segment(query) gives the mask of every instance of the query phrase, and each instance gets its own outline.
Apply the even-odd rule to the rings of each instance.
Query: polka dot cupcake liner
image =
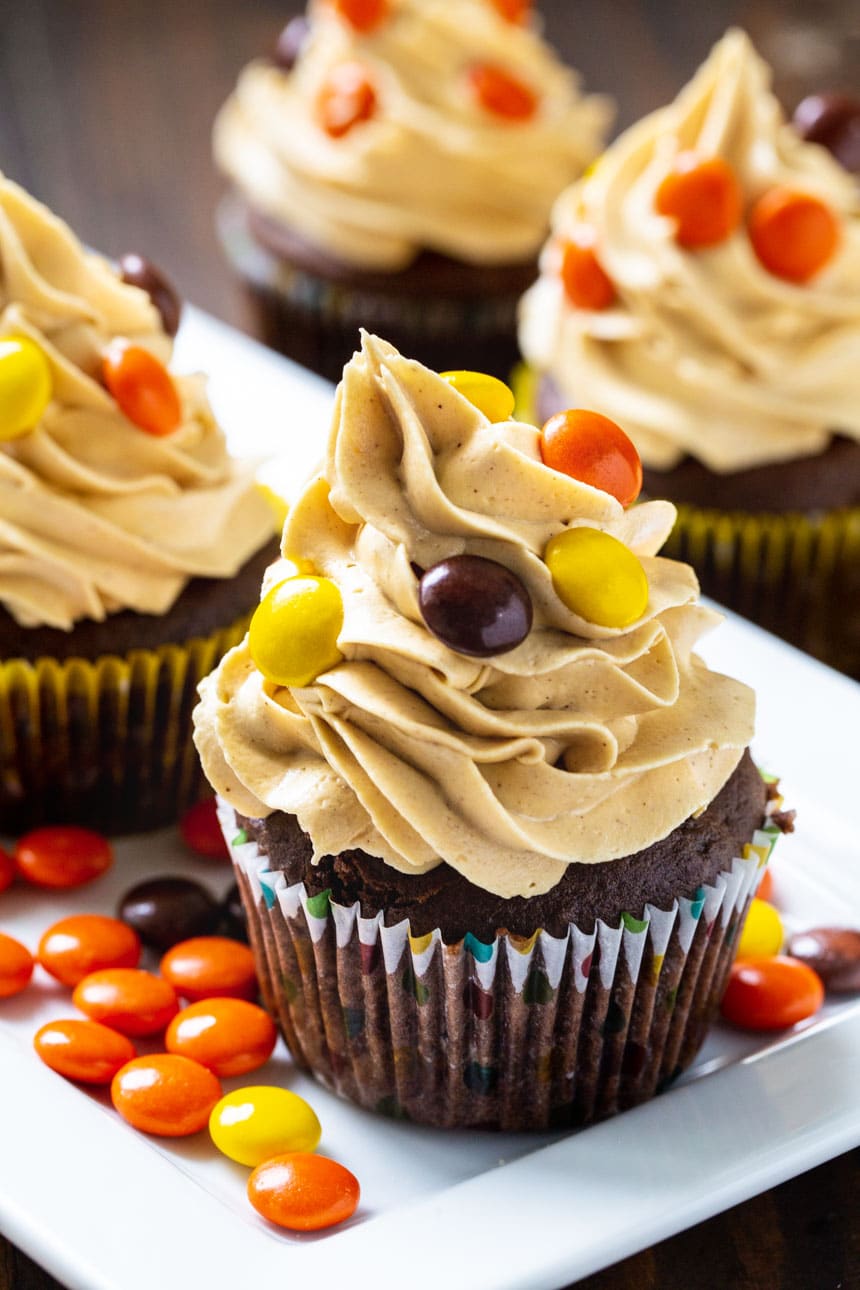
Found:
[[[488,944],[470,936],[446,946],[438,930],[413,938],[407,921],[386,928],[381,913],[371,919],[332,901],[329,891],[309,896],[304,884],[289,885],[237,826],[234,812],[221,803],[221,823],[233,857],[265,1002],[278,1020],[295,1061],[333,1091],[367,1109],[434,1126],[536,1130],[584,1125],[645,1101],[674,1080],[691,1062],[717,1009],[746,911],[779,832],[768,823],[714,883],[664,909],[651,906],[624,915],[616,928],[599,921],[591,932],[571,924],[562,938],[539,930],[527,939],[504,934]]]

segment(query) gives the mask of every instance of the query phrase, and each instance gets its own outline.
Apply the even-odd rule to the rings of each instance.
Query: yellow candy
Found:
[[[41,348],[27,337],[8,337],[0,340],[0,442],[16,438],[33,430],[39,421],[51,397],[52,391],[52,378],[50,366]]]
[[[226,1094],[213,1108],[209,1121],[210,1134],[215,1145],[222,1153],[241,1164],[254,1167],[275,1156],[288,1152],[313,1152],[320,1141],[321,1127],[315,1112],[305,1100],[288,1090],[273,1086],[251,1086]]]
[[[339,589],[328,578],[303,575],[280,582],[265,595],[252,619],[249,630],[249,647],[254,663],[267,679],[279,685],[292,686],[307,686],[321,673],[335,666],[343,657],[337,647],[337,640],[343,624],[343,604]]]
[[[577,527],[558,534],[547,545],[543,558],[551,574],[556,593],[568,608],[586,621],[608,628],[624,628],[640,618],[647,606],[649,590],[646,574],[639,560],[624,544],[607,533],[589,527]]]
[[[450,371],[439,374],[494,423],[511,419],[515,406],[515,398],[513,392],[501,381],[491,375],[469,371]]]
[[[784,940],[784,930],[778,913],[774,907],[766,901],[754,897],[751,903],[738,945],[737,958],[749,958],[763,956],[771,956],[779,954]]]

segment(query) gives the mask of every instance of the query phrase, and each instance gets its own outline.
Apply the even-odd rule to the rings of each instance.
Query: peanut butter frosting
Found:
[[[304,687],[276,685],[255,668],[246,638],[202,685],[194,733],[206,773],[216,790],[242,814],[258,818],[277,810],[294,814],[313,842],[315,859],[359,847],[403,872],[420,874],[445,861],[474,883],[505,898],[543,893],[557,884],[568,864],[606,861],[638,852],[708,806],[733,771],[753,732],[754,698],[747,686],[709,670],[693,652],[697,640],[719,622],[719,615],[697,604],[698,585],[690,567],[656,556],[674,522],[674,507],[658,500],[624,510],[614,497],[543,465],[536,428],[515,421],[493,424],[449,383],[379,340],[366,335],[339,388],[325,463],[291,510],[282,539],[285,557],[306,560],[338,586],[343,600],[342,661]],[[517,647],[487,659],[468,657],[444,645],[424,624],[418,601],[418,574],[441,560],[464,553],[492,559],[518,575],[533,601],[533,628]],[[558,597],[542,556],[550,538],[577,525],[599,529],[624,543],[642,562],[650,589],[642,617],[624,629],[597,626],[573,614]],[[289,576],[289,568],[273,566],[272,580]]]
[[[202,376],[173,377],[183,410],[179,427],[164,437],[155,437],[128,420],[100,380],[102,355],[114,337],[127,338],[167,363],[173,346],[147,293],[123,282],[109,261],[85,251],[68,227],[18,186],[0,175],[0,338],[27,337],[43,351],[52,373],[52,397],[38,423],[28,433],[0,444],[0,604],[23,627],[44,626],[68,630],[81,619],[101,620],[123,608],[156,615],[168,610],[192,576],[231,577],[271,534],[271,515],[253,480],[253,466],[232,461],[206,399]]]
[[[471,263],[492,265],[534,258],[546,233],[551,202],[599,150],[611,115],[608,99],[580,95],[577,78],[542,41],[537,18],[524,25],[504,20],[489,0],[392,0],[390,16],[370,33],[357,32],[324,0],[310,5],[310,34],[291,73],[261,61],[249,65],[215,124],[214,145],[217,162],[255,209],[287,225],[342,263],[393,272],[406,267],[425,248]],[[357,59],[368,71],[378,95],[378,111],[343,137],[331,138],[320,126],[315,113],[320,89],[333,67]],[[478,63],[498,65],[537,95],[539,105],[530,120],[513,122],[493,116],[475,102],[468,85],[469,70]]]
[[[541,277],[522,302],[520,338],[524,355],[539,372],[550,374],[564,396],[618,419],[632,436],[647,466],[669,470],[687,453],[719,474],[820,453],[836,431],[860,442],[860,197],[855,179],[820,146],[805,142],[787,122],[770,88],[771,73],[742,31],[730,30],[673,104],[648,116],[615,141],[589,176],[564,193],[554,209],[552,238],[543,252]],[[686,150],[727,160],[740,180],[746,209],[768,189],[781,185],[823,199],[840,221],[840,245],[834,257],[811,281],[798,285],[768,272],[754,252],[744,223],[724,241],[710,249],[686,250],[675,241],[673,221],[655,212],[655,195],[675,156]],[[558,274],[556,244],[579,222],[595,229],[599,261],[615,288],[616,301],[606,310],[577,309],[567,300]]]

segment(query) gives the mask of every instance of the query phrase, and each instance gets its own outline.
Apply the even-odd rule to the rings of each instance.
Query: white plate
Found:
[[[105,1096],[85,1093],[46,1070],[31,1051],[31,1036],[43,1020],[72,1013],[66,994],[37,969],[34,986],[0,1010],[0,1228],[73,1290],[236,1290],[236,1286],[451,1286],[479,1289],[558,1287],[636,1251],[860,1143],[860,1001],[829,1002],[817,1020],[789,1036],[766,1041],[717,1028],[685,1080],[652,1103],[575,1135],[519,1136],[429,1131],[361,1113],[293,1071],[282,1047],[266,1072],[225,1084],[281,1080],[310,1099],[324,1126],[322,1149],[354,1170],[362,1184],[362,1206],[349,1225],[318,1236],[295,1237],[266,1227],[245,1200],[246,1171],[220,1157],[203,1136],[171,1145],[134,1133],[113,1112]],[[760,695],[756,757],[781,774],[787,803],[799,809],[799,833],[779,842],[774,862],[777,897],[790,926],[860,921],[860,873],[854,820],[860,687],[733,617],[706,644],[707,659],[753,684]],[[320,456],[331,405],[331,387],[208,318],[190,311],[178,345],[177,365],[211,371],[213,401],[237,451],[283,450],[285,487],[292,493]],[[16,888],[0,897],[0,926],[32,946],[54,918],[75,910],[114,910],[119,893],[142,876],[182,869],[220,890],[230,884],[227,870],[187,859],[173,831],[123,841],[115,869],[91,888],[59,897]]]

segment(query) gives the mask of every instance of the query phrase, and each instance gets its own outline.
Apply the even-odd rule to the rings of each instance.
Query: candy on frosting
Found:
[[[0,176],[0,337],[26,337],[38,346],[51,365],[52,396],[32,431],[0,445],[0,604],[22,625],[69,629],[81,618],[100,620],[125,607],[144,613],[166,613],[192,576],[231,577],[272,532],[271,514],[254,486],[252,466],[232,461],[206,400],[202,376],[173,377],[181,406],[181,424],[170,434],[158,439],[128,421],[100,379],[105,348],[118,337],[126,338],[167,364],[173,346],[147,293],[124,283],[108,261],[86,252],[65,224],[13,183]]]
[[[337,397],[326,461],[292,509],[284,531],[284,556],[305,558],[343,594],[344,622],[337,644],[344,658],[304,689],[267,683],[251,659],[247,640],[232,650],[202,686],[194,736],[211,784],[240,812],[256,818],[277,810],[295,814],[312,839],[316,858],[359,847],[406,873],[422,873],[445,861],[477,884],[504,897],[545,892],[559,881],[568,863],[608,861],[644,848],[708,805],[731,774],[751,736],[754,702],[748,687],[708,670],[692,651],[698,638],[720,620],[696,602],[698,587],[691,568],[656,556],[674,521],[674,507],[661,501],[624,509],[614,497],[542,464],[538,429],[512,420],[494,425],[447,381],[367,335],[361,351],[347,367]],[[533,626],[519,646],[490,658],[466,657],[443,644],[424,624],[417,596],[421,571],[462,553],[494,560],[516,574],[533,604]],[[648,581],[648,602],[639,619],[623,630],[597,626],[576,616],[559,598],[542,555],[552,537],[581,525],[612,535],[639,558]]]
[[[600,159],[591,175],[564,193],[555,206],[553,240],[544,251],[541,278],[523,299],[520,336],[523,351],[534,368],[550,374],[566,399],[597,409],[622,423],[650,468],[669,469],[688,453],[716,472],[728,472],[822,452],[836,431],[860,441],[860,199],[855,181],[824,149],[799,139],[770,91],[770,73],[742,31],[730,31],[673,104],[649,116],[621,136]],[[793,283],[769,271],[756,256],[745,220],[764,193],[782,186],[821,199],[842,225],[836,253],[809,282]],[[654,197],[680,152],[723,158],[732,168],[744,192],[745,216],[733,233],[712,247],[689,250],[677,244],[675,222],[657,213]],[[556,243],[583,222],[594,230],[600,263],[615,290],[615,303],[598,313],[573,307],[558,276]]]
[[[507,21],[488,0],[395,0],[389,16],[367,35],[355,30],[324,0],[310,6],[311,28],[292,73],[261,61],[248,66],[216,123],[214,140],[217,162],[256,209],[290,226],[342,262],[395,271],[408,265],[422,249],[431,249],[471,263],[500,263],[530,259],[540,247],[553,197],[597,153],[611,113],[605,98],[579,96],[575,74],[563,66],[541,38],[534,19],[527,26]],[[316,114],[319,93],[334,67],[358,59],[366,68],[377,98],[373,117],[332,140],[320,128]],[[477,101],[469,77],[476,64],[496,66],[536,95],[538,104],[529,120],[511,122],[494,115]]]

